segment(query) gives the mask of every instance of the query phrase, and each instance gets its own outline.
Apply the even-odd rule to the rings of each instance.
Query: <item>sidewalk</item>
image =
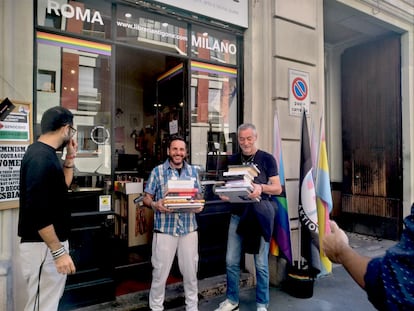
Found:
[[[368,301],[365,293],[352,279],[341,265],[333,265],[333,274],[317,279],[314,285],[314,293],[311,298],[303,299],[293,297],[276,287],[271,287],[269,311],[296,311],[300,310],[315,311],[347,311],[364,310],[368,311],[375,310]],[[199,280],[199,294],[200,298],[199,311],[213,311],[225,297],[225,290],[226,286],[225,275]],[[75,311],[106,311],[112,310],[119,311],[148,310],[148,291],[117,297],[116,301],[101,304],[78,309]],[[352,247],[361,255],[373,257],[384,255],[385,250],[396,243],[395,241],[383,240],[347,232]],[[255,289],[252,276],[243,273],[241,282],[240,301],[240,311],[256,310],[255,297]],[[167,287],[165,303],[165,310],[181,311],[185,310],[182,285],[177,283]]]

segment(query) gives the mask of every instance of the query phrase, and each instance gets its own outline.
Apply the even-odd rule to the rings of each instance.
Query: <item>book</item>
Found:
[[[196,188],[174,188],[170,188],[172,189],[167,189],[165,193],[164,192],[164,197],[168,195],[169,196],[189,196],[189,195],[193,196],[198,193],[198,189]]]
[[[164,205],[169,204],[179,204],[196,203],[205,203],[205,200],[203,199],[191,199],[193,198],[188,199],[179,197],[180,198],[170,199],[164,199]]]
[[[245,174],[246,175],[242,175],[226,176],[225,179],[225,183],[229,183],[242,182],[242,181],[247,183],[251,183],[253,182],[253,178]]]
[[[252,180],[258,175],[252,175],[252,172],[249,170],[238,170],[236,171],[229,171],[223,172],[223,177],[225,180],[239,178],[248,178],[248,179]]]
[[[251,164],[249,165],[228,165],[228,167],[227,171],[228,172],[223,172],[223,176],[225,176],[225,173],[228,174],[235,174],[235,172],[241,172],[245,173],[246,172],[250,173],[251,176],[256,177],[260,174],[260,171],[255,164]]]
[[[223,186],[219,187],[216,187],[215,192],[217,195],[221,195],[229,197],[230,202],[235,203],[240,203],[259,202],[261,198],[253,199],[249,198],[248,196],[251,192],[252,191],[245,187],[234,187],[234,188]]]
[[[250,164],[240,164],[228,165],[228,170],[243,170],[247,168],[249,168],[258,173],[260,173],[260,171],[257,166],[256,164],[252,163]]]
[[[189,189],[194,188],[194,180],[192,179],[169,179],[167,183],[167,188],[169,189],[176,188]]]
[[[173,207],[177,208],[184,207],[188,207],[193,206],[191,207],[198,206],[203,206],[205,202],[204,203],[204,199],[203,201],[199,201],[189,202],[191,201],[183,202],[178,202],[180,201],[173,202],[169,202],[165,203],[164,201],[164,206],[169,207]]]
[[[227,195],[224,193],[233,193],[238,194],[236,193],[245,194],[249,194],[253,191],[247,187],[230,187],[223,186],[219,187],[216,187],[215,190],[216,193],[222,193],[223,195]]]
[[[167,181],[167,184],[165,188],[165,192],[163,194],[164,197],[168,196],[187,197],[189,196],[193,197],[198,193],[198,189],[194,187],[195,183],[194,179],[186,178],[184,179],[171,179]]]
[[[164,194],[164,206],[173,210],[174,211],[187,212],[191,212],[204,206],[205,201],[201,199],[196,198],[198,191],[198,189],[194,187],[195,183],[194,179],[190,178],[186,178],[184,179],[172,179],[168,180]]]
[[[174,211],[185,212],[191,212],[196,210],[202,207],[204,207],[205,200],[188,200],[185,202],[168,202],[164,201],[164,206]]]
[[[260,171],[255,164],[251,164],[247,165],[229,165],[227,171],[222,173],[225,180],[224,186],[216,187],[214,192],[218,195],[222,195],[228,197],[232,203],[244,203],[249,202],[260,201],[260,198],[254,199],[249,198],[248,195],[254,190],[253,181],[255,177],[259,175]]]
[[[253,188],[252,183],[244,180],[231,180],[233,181],[228,181],[225,185],[225,186],[230,188],[237,187],[245,187],[252,191],[253,191]]]
[[[163,198],[166,200],[184,199],[192,199],[196,196],[194,195],[190,195],[192,194],[186,195],[184,195],[172,193],[167,195]]]

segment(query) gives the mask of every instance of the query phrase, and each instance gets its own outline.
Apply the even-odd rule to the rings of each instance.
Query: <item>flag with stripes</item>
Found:
[[[317,172],[316,189],[317,208],[318,216],[318,221],[319,237],[320,247],[321,269],[320,276],[326,275],[332,272],[332,263],[325,255],[323,251],[322,243],[324,236],[330,232],[329,215],[333,207],[332,197],[329,174],[329,169],[326,145],[324,121],[322,117],[321,122],[321,130],[319,148]]]
[[[275,227],[273,237],[270,246],[270,252],[272,255],[285,257],[292,264],[292,255],[289,218],[288,211],[288,207],[285,189],[285,182],[284,169],[281,146],[281,138],[277,113],[275,111],[274,118],[274,156],[276,160],[279,174],[280,181],[282,188],[282,193],[277,196],[271,196],[276,203],[278,208],[275,218]]]

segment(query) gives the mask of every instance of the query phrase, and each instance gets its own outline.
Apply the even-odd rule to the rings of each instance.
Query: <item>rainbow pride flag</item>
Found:
[[[278,207],[275,217],[275,227],[272,239],[270,245],[270,253],[275,256],[282,256],[286,258],[290,264],[292,261],[292,253],[290,231],[290,225],[288,213],[288,207],[285,189],[285,182],[284,169],[281,146],[281,138],[277,113],[275,111],[274,120],[274,137],[275,141],[274,146],[274,156],[276,160],[279,173],[280,182],[282,187],[282,193],[278,196],[272,196]]]

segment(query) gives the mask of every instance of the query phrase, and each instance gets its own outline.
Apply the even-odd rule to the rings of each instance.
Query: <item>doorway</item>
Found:
[[[115,180],[120,179],[139,178],[146,181],[152,169],[157,165],[165,161],[168,136],[174,134],[185,135],[184,129],[188,128],[187,120],[185,111],[186,107],[185,93],[186,85],[184,77],[185,60],[157,52],[118,45],[116,49],[116,94],[114,123],[115,127],[114,142],[115,146]],[[151,233],[146,240],[142,238],[131,244],[130,230],[126,230],[124,235],[121,227],[119,237],[115,238],[114,253],[116,290],[116,295],[121,295],[133,292],[150,289],[151,281]],[[139,218],[129,214],[136,209],[133,199],[123,203],[122,198],[120,204],[127,204],[128,212],[124,215],[128,220],[128,225],[132,225],[130,219],[139,222]],[[173,283],[181,281],[181,275],[175,263],[169,277],[167,283]],[[147,232],[152,232],[152,228],[146,228]],[[148,220],[147,225],[153,223]]]
[[[343,54],[341,59],[342,85],[342,141],[344,174],[342,196],[342,211],[344,215],[344,221],[354,230],[390,239],[398,239],[399,230],[395,230],[401,221],[402,205],[401,120],[400,43],[399,36],[393,35],[347,49]]]
[[[324,0],[324,34],[326,61],[325,71],[326,91],[326,108],[327,132],[334,206],[333,217],[348,231],[397,240],[402,227],[402,178],[403,174],[401,154],[402,134],[401,93],[401,30],[378,19],[336,1]]]
[[[132,154],[137,156],[139,162],[138,171],[145,180],[154,166],[165,161],[165,140],[172,134],[184,135],[183,129],[188,128],[186,117],[184,67],[182,59],[153,51],[140,50],[135,48],[117,46],[116,62],[115,147],[115,155],[122,154]],[[173,124],[177,126],[177,133],[173,128]]]

